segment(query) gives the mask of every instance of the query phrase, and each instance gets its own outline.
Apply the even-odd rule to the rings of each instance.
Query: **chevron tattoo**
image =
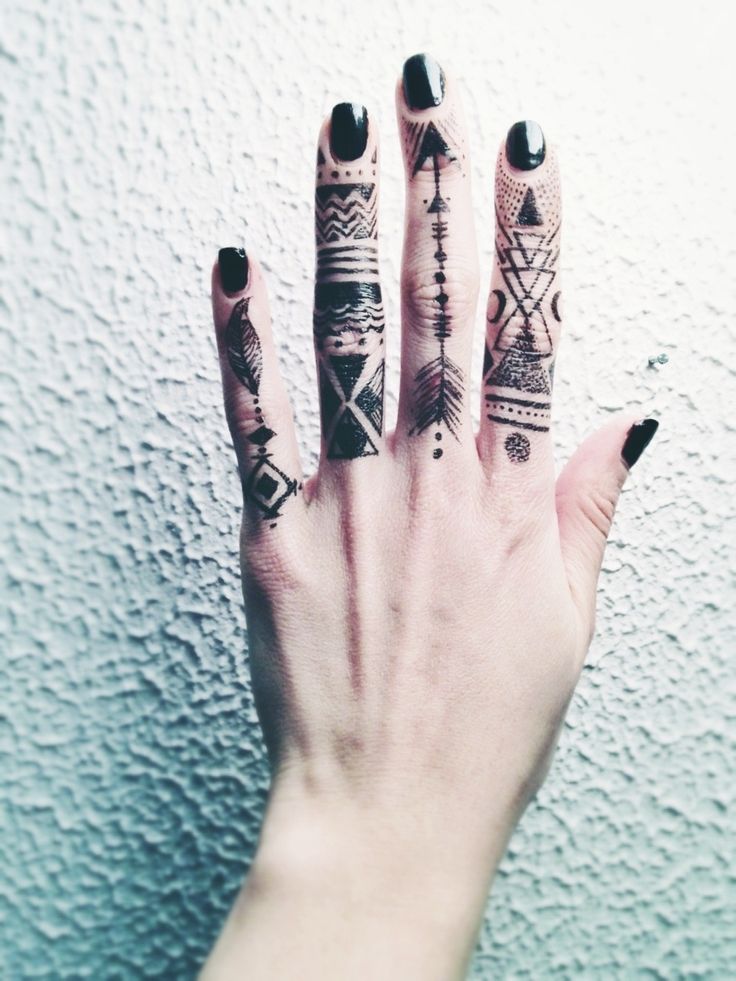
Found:
[[[384,375],[384,314],[379,278],[377,234],[377,152],[368,150],[364,159],[345,164],[334,162],[327,141],[318,151],[315,203],[316,273],[314,313],[314,334],[318,368],[322,432],[328,459],[347,460],[378,455],[383,429]]]

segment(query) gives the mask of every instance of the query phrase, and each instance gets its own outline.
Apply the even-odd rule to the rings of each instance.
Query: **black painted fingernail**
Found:
[[[242,291],[245,287],[248,276],[248,259],[244,248],[227,247],[219,250],[218,261],[221,281],[224,291],[228,293],[234,293]]]
[[[421,110],[440,105],[443,99],[445,91],[445,78],[443,70],[437,61],[429,55],[422,53],[411,56],[405,63],[403,69],[403,87],[405,99],[409,107],[415,110]]]
[[[652,418],[647,418],[633,425],[629,431],[622,449],[622,458],[627,467],[632,468],[653,438],[659,426],[659,422]]]
[[[521,170],[531,170],[536,168],[544,161],[546,149],[544,135],[539,124],[531,120],[525,120],[515,123],[509,130],[506,141],[506,156],[510,165]]]
[[[332,154],[340,161],[354,161],[363,155],[366,148],[368,133],[368,116],[366,108],[359,104],[345,102],[335,105],[332,111],[330,131],[330,143]]]

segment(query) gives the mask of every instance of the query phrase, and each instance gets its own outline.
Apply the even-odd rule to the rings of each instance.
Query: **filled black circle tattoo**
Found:
[[[512,432],[506,437],[504,445],[510,461],[514,463],[521,463],[525,462],[529,459],[531,446],[529,439],[526,435],[516,432]]]

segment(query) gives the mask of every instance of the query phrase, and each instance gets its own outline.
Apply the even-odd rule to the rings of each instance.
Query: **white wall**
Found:
[[[221,413],[208,295],[209,270],[218,246],[246,241],[266,265],[283,370],[290,380],[306,462],[316,460],[318,420],[310,335],[312,161],[318,125],[335,100],[364,100],[384,135],[381,245],[388,314],[396,315],[402,181],[392,88],[405,56],[426,48],[461,75],[469,117],[482,263],[490,275],[492,159],[509,123],[536,117],[559,147],[565,190],[566,334],[556,376],[556,437],[561,461],[605,414],[632,404],[657,413],[663,425],[624,493],[601,583],[599,629],[551,777],[515,837],[491,902],[474,973],[476,978],[727,978],[734,972],[734,836],[725,810],[734,803],[734,303],[734,33],[733,5],[721,3],[371,2],[14,2],[3,30],[4,218],[9,226],[0,325],[1,664],[4,834],[0,847],[0,901],[10,928],[4,947],[9,977],[187,978],[205,952],[252,851],[268,777],[248,688],[236,555],[239,492]],[[646,361],[662,351],[670,362],[655,370]]]

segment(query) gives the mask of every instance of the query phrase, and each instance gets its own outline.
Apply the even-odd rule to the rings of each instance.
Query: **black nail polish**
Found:
[[[245,287],[248,276],[248,262],[246,253],[244,248],[227,247],[219,250],[218,261],[221,281],[223,289],[228,293],[234,293],[242,291]]]
[[[411,56],[405,63],[403,69],[403,87],[405,99],[409,107],[415,110],[421,110],[440,105],[443,101],[445,90],[445,77],[442,69],[438,62],[429,55],[422,53]]]
[[[335,105],[332,111],[330,131],[330,146],[333,155],[340,161],[354,161],[363,155],[366,148],[368,133],[368,116],[366,108],[359,104],[345,102]]]
[[[506,154],[509,164],[517,169],[528,171],[536,168],[544,161],[546,149],[544,135],[539,124],[531,120],[525,120],[515,123],[509,130],[506,141]]]
[[[628,433],[622,449],[622,458],[627,467],[631,468],[636,462],[654,437],[659,425],[658,421],[652,418],[646,418],[632,426]]]

